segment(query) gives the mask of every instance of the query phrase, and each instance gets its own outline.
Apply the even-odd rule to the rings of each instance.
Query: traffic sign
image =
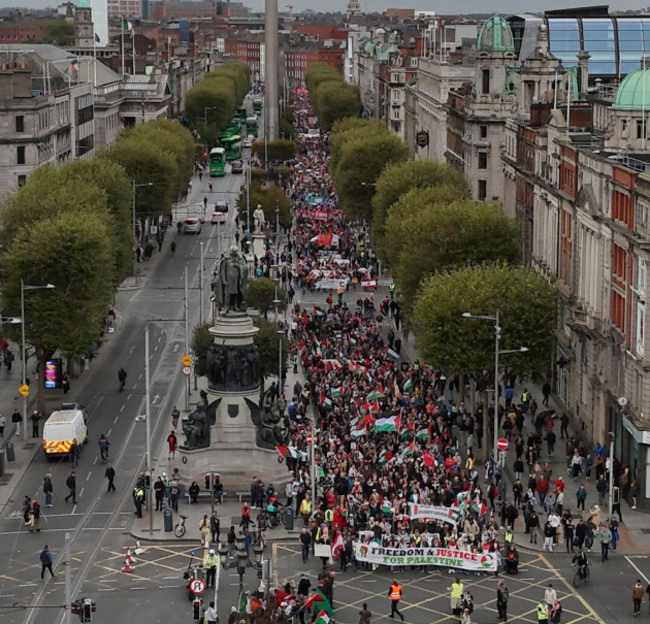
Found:
[[[20,394],[24,397],[28,396],[30,392],[30,387],[26,384],[22,384],[19,388],[18,390]]]
[[[191,374],[191,368],[188,366],[184,366],[182,370],[183,374],[183,375],[188,376]]]
[[[508,449],[509,443],[507,439],[503,438],[499,438],[497,441],[497,449],[501,451],[505,451]]]
[[[191,579],[189,586],[190,590],[195,594],[198,595],[202,594],[205,590],[206,586],[204,581],[201,578]]]
[[[185,355],[181,360],[181,361],[185,367],[189,367],[192,364],[193,360],[190,355]]]
[[[310,433],[308,433],[306,437],[306,443],[308,444],[312,444],[313,440],[312,438],[312,434]]]

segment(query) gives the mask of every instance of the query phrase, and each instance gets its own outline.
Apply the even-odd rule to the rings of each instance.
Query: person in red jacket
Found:
[[[558,476],[558,477],[555,482],[555,487],[556,491],[561,492],[563,492],[565,487],[565,483],[562,476]]]
[[[543,505],[545,499],[548,493],[550,486],[549,480],[542,474],[537,481],[536,488],[539,495],[540,504]]]
[[[175,453],[177,446],[177,439],[173,430],[167,438],[168,443],[169,451],[168,461],[175,458]]]

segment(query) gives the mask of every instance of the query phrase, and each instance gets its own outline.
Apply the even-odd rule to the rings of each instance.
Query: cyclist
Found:
[[[109,454],[108,452],[110,444],[103,432],[100,436],[98,444],[100,449],[100,453],[102,461],[108,459]]]
[[[127,377],[127,374],[125,370],[121,367],[118,372],[119,388],[119,392],[121,392],[124,390]]]
[[[277,525],[278,521],[278,509],[277,498],[273,494],[269,497],[268,504],[266,510],[267,514],[268,514],[271,525],[273,526]]]
[[[575,554],[572,561],[573,566],[577,565],[579,568],[581,578],[585,580],[587,573],[587,568],[589,564],[586,552],[582,550]]]

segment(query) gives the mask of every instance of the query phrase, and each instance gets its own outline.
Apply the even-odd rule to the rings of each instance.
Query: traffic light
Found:
[[[71,613],[79,616],[80,620],[83,621],[82,616],[82,606],[81,601],[75,601],[71,603]]]
[[[84,598],[82,606],[82,615],[81,622],[88,623],[92,622],[92,613],[96,611],[96,605],[92,600],[88,598]]]
[[[613,504],[615,505],[620,503],[620,493],[619,489],[616,485],[614,488],[613,486]]]
[[[208,154],[207,151],[204,151],[203,153],[203,157],[206,158],[207,158]]]
[[[206,490],[210,490],[211,488],[211,474],[205,474],[204,479],[205,488]]]
[[[201,613],[202,601],[200,598],[195,598],[193,601],[193,620],[196,621],[200,621],[201,617]]]

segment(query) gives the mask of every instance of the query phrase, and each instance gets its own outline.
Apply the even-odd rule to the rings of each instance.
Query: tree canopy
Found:
[[[214,325],[211,321],[194,327],[191,343],[191,349],[194,356],[195,375],[200,376],[206,376],[208,372],[207,359],[207,354],[209,347],[213,344],[214,340],[213,336],[209,333],[209,329]]]
[[[279,369],[279,364],[280,338],[282,342],[282,350],[283,356],[282,360],[283,374],[284,378],[286,375],[290,346],[289,341],[285,335],[277,333],[278,329],[276,323],[268,321],[262,317],[254,318],[254,324],[261,330],[254,336],[254,342],[258,349],[260,380],[262,387],[264,384],[264,379],[270,375],[278,375]]]
[[[346,143],[372,135],[388,135],[389,133],[386,127],[377,119],[368,120],[350,117],[345,119],[337,121],[333,124],[329,137],[328,144],[330,154],[329,165],[331,171],[334,172],[340,159],[341,151]]]
[[[380,257],[386,262],[387,258],[382,252],[386,221],[392,206],[399,200],[401,196],[413,189],[421,189],[439,186],[444,184],[456,189],[455,200],[466,199],[471,197],[469,186],[463,174],[447,164],[427,159],[401,161],[389,164],[379,176],[372,201],[373,213],[373,236],[376,249]]]
[[[434,273],[423,283],[413,310],[412,324],[417,340],[418,348],[425,361],[435,368],[445,369],[451,373],[470,374],[494,369],[494,324],[488,321],[464,318],[461,314],[468,312],[479,315],[494,315],[499,309],[501,332],[501,350],[528,347],[528,352],[502,356],[502,363],[519,374],[546,373],[554,345],[554,330],[557,320],[558,293],[555,287],[533,269],[521,265],[487,264],[480,266],[463,267],[455,271]]]
[[[266,318],[268,317],[268,312],[275,309],[274,301],[277,293],[277,298],[279,302],[277,308],[280,312],[286,310],[287,301],[286,294],[282,288],[276,289],[276,284],[273,279],[263,277],[248,282],[244,298],[247,305],[257,310]]]
[[[284,162],[294,158],[297,151],[297,145],[294,141],[286,139],[278,139],[267,142],[265,147],[264,141],[254,141],[252,148],[252,153],[258,157],[263,162],[266,154],[268,158],[269,162]]]
[[[336,69],[322,62],[310,64],[305,73],[305,81],[309,94],[310,100],[318,117],[320,127],[326,131],[330,130],[334,122],[342,118],[358,116],[361,109],[359,92],[358,87],[345,83],[343,77]]]
[[[46,26],[42,42],[45,43],[49,43],[61,47],[73,45],[75,32],[74,26],[75,25],[62,18],[51,23]]]
[[[284,191],[274,184],[263,186],[258,183],[251,185],[250,192],[250,211],[252,220],[252,214],[258,204],[261,205],[264,212],[266,221],[271,225],[271,229],[275,228],[276,215],[275,214],[276,207],[280,208],[279,219],[281,226],[290,226],[292,220],[291,213],[291,203]],[[239,197],[237,203],[240,219],[245,222],[246,216],[246,193],[244,189]]]

